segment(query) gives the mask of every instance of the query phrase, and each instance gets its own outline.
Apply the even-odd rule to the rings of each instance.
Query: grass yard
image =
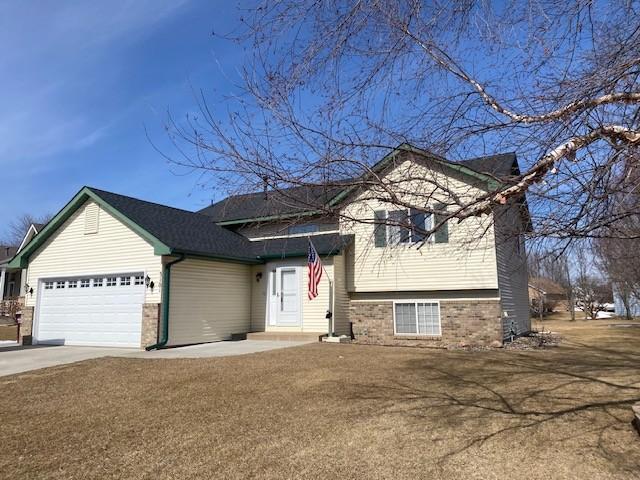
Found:
[[[11,340],[15,341],[17,337],[17,326],[15,325],[0,325],[0,341],[3,340]]]
[[[319,344],[240,357],[190,360],[101,359],[0,378],[0,476],[7,479],[70,478],[128,479],[255,478],[515,479],[603,479],[640,477],[640,438],[631,425],[631,404],[640,401],[640,328],[609,329],[610,320],[572,323],[560,319],[544,325],[567,336],[563,347],[541,351],[485,351],[477,352]]]

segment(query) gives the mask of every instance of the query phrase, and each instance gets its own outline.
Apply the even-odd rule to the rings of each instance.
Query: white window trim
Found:
[[[396,242],[392,243],[392,239],[391,228],[397,227],[397,225],[391,225],[388,223],[390,211],[406,211],[407,217],[410,223],[411,215],[411,209],[407,208],[403,209],[402,208],[398,208],[393,210],[384,210],[385,214],[385,225],[386,242],[387,246],[413,245],[421,241],[413,241],[413,232],[411,228],[409,228],[409,242]],[[435,243],[435,235],[431,232],[424,241],[427,243]],[[425,215],[425,221],[427,215],[431,217],[431,221],[432,229],[435,221],[435,215],[432,211],[429,215],[424,211]]]
[[[293,234],[283,234],[264,236],[247,238],[253,242],[274,239],[299,238],[313,236],[319,236],[340,233],[340,230],[319,230],[321,231],[307,233]]]
[[[405,300],[393,300],[393,324],[394,336],[417,337],[429,337],[433,338],[442,336],[442,322],[441,315],[440,300],[426,299],[409,299]],[[436,304],[438,313],[438,334],[430,334],[418,333],[416,327],[416,333],[398,333],[396,330],[396,304],[413,304],[416,309],[416,323],[417,321],[417,304],[421,303],[426,304]]]

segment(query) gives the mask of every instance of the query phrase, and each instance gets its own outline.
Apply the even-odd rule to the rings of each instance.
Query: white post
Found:
[[[330,313],[328,320],[329,331],[328,332],[328,337],[333,337],[333,318],[334,312],[333,305],[334,301],[333,286],[333,282],[325,270],[329,283],[329,303],[328,310]]]
[[[2,268],[0,271],[0,301],[4,301],[4,294],[5,280],[6,268]]]

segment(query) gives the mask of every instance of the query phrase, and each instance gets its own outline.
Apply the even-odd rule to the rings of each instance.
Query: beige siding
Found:
[[[338,231],[338,221],[326,218],[316,218],[314,219],[306,219],[303,221],[298,219],[282,222],[269,222],[252,224],[239,228],[237,232],[250,239],[257,238],[279,236],[287,236],[289,227],[296,225],[302,225],[313,224],[318,226],[319,232]]]
[[[161,273],[162,269],[160,257],[154,255],[153,247],[121,222],[102,209],[98,211],[97,233],[85,234],[85,212],[87,207],[95,208],[96,204],[88,200],[30,257],[26,281],[34,290],[33,295],[26,294],[26,306],[35,306],[37,298],[38,280],[46,278],[68,276],[78,276],[113,273],[145,272],[156,283],[153,291],[147,288],[145,303],[159,303],[161,298]]]
[[[523,230],[523,223],[516,206],[511,204],[498,210],[495,215],[496,229],[499,233],[496,239],[496,248],[498,281],[503,313],[503,333],[506,339],[513,329],[517,335],[530,331],[529,297],[528,284],[528,274],[524,241],[521,234]]]
[[[341,232],[354,234],[355,238],[348,264],[347,288],[351,292],[487,289],[497,289],[496,257],[493,226],[490,216],[468,219],[460,223],[449,221],[449,243],[428,243],[419,248],[405,244],[392,247],[375,247],[373,218],[376,210],[394,210],[399,208],[379,201],[376,192],[364,192],[343,210],[345,218],[341,223]],[[432,173],[426,166],[411,164],[411,175],[403,171],[409,167],[404,164],[399,166],[389,174],[392,181],[397,182],[398,191],[408,192],[400,196],[401,201],[420,203],[428,195],[432,204],[446,200],[445,194],[432,188],[428,182],[404,182],[403,178],[427,177]],[[462,197],[474,195],[481,191],[457,179],[446,178],[447,188]],[[422,191],[422,196],[413,198],[411,192]],[[439,178],[434,180],[443,183],[445,179]],[[355,218],[359,221],[348,221]]]
[[[268,271],[265,265],[254,265],[251,270],[252,283],[251,294],[251,331],[258,332],[265,331],[266,327],[267,291],[269,281],[268,278]],[[255,280],[257,273],[262,273],[262,277],[259,282]]]
[[[350,335],[349,312],[349,294],[347,290],[346,277],[346,265],[345,254],[333,257],[334,269],[335,300],[334,307],[334,332],[339,335]]]
[[[188,259],[172,266],[169,315],[169,345],[175,345],[217,341],[229,339],[232,333],[242,333],[250,331],[250,324],[251,266],[226,262]]]

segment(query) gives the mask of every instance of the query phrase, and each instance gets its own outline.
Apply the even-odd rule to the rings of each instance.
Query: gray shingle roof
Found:
[[[316,209],[333,198],[345,188],[338,185],[334,185],[327,187],[321,185],[301,186],[275,191],[268,191],[266,197],[264,192],[259,192],[230,196],[198,212],[207,215],[217,222],[223,222],[246,219],[253,219],[288,214],[294,214]],[[514,153],[491,155],[450,163],[455,163],[467,166],[477,172],[486,174],[498,178],[506,177],[514,174],[514,165],[516,157]],[[357,179],[344,179],[345,183],[357,182]]]
[[[220,222],[251,218],[256,218],[304,212],[317,208],[318,204],[323,204],[329,201],[344,188],[340,186],[329,186],[315,185],[313,186],[303,186],[288,188],[280,190],[271,190],[267,192],[257,192],[231,196],[203,209],[198,212],[207,215],[215,221]]]
[[[6,263],[11,259],[14,257],[17,252],[17,247],[13,246],[5,245],[0,245],[0,264]]]
[[[88,187],[92,192],[166,245],[178,252],[243,259],[247,260],[254,259],[253,252],[253,247],[245,237],[217,225],[208,216],[105,191],[94,188]]]
[[[270,259],[300,256],[306,256],[308,251],[308,237],[297,237],[291,238],[272,239],[252,242],[254,254],[263,259]],[[319,255],[329,255],[341,253],[345,247],[351,243],[353,239],[353,235],[341,235],[337,233],[332,234],[314,235],[310,237]]]
[[[513,169],[518,167],[516,163],[515,164],[516,157],[515,153],[504,153],[506,154],[501,154],[479,157],[456,162],[463,165],[464,165],[476,171],[476,172],[488,174],[494,177],[501,178],[509,176],[518,172]]]
[[[89,187],[92,192],[132,221],[169,247],[179,253],[229,258],[241,261],[260,263],[264,259],[306,255],[308,241],[306,237],[282,239],[274,239],[252,242],[245,237],[215,224],[211,217],[200,213],[195,213]],[[313,236],[313,241],[319,254],[324,255],[339,253],[350,241],[351,237],[337,234]]]

